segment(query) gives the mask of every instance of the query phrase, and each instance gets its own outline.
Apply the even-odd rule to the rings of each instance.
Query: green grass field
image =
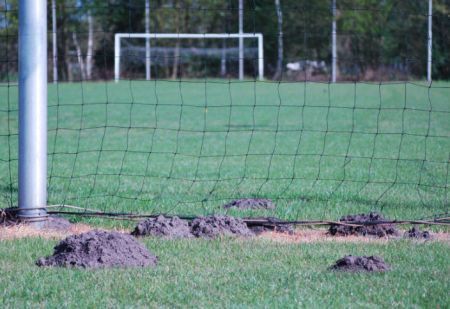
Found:
[[[279,207],[271,214],[288,219],[332,219],[351,212],[379,210],[394,218],[419,218],[448,211],[448,179],[450,142],[449,101],[450,89],[448,83],[433,83],[431,88],[419,83],[357,84],[296,83],[204,81],[123,81],[119,83],[82,83],[49,85],[49,150],[48,171],[49,204],[67,204],[113,211],[198,215],[221,211],[220,206],[231,199],[241,197],[264,197],[276,199]],[[0,206],[16,205],[17,176],[17,87],[3,85],[0,89]]]
[[[447,308],[450,304],[448,296],[450,269],[450,248],[448,244],[436,243],[421,244],[408,241],[393,241],[385,244],[345,243],[282,244],[263,240],[240,240],[224,239],[211,241],[203,240],[166,241],[154,239],[145,240],[146,246],[160,258],[159,265],[153,269],[116,269],[91,271],[68,269],[40,269],[33,265],[36,259],[50,253],[55,242],[36,238],[0,242],[0,304],[5,308],[30,307],[68,308],[117,307],[278,307],[348,308],[357,307],[402,307]],[[374,274],[332,272],[326,269],[336,260],[349,253],[357,255],[381,255],[392,267],[391,272]]]
[[[48,180],[49,204],[67,204],[110,211],[196,215],[224,212],[220,205],[232,199],[242,197],[267,197],[275,200],[278,208],[268,211],[229,211],[235,216],[275,216],[287,219],[337,219],[340,215],[377,210],[391,218],[416,219],[448,212],[448,181],[450,138],[450,83],[434,83],[430,89],[422,84],[328,84],[314,83],[228,82],[212,80],[206,83],[202,81],[175,81],[65,84],[49,85],[49,141]],[[263,239],[175,240],[144,239],[146,246],[161,259],[156,269],[117,269],[88,271],[71,269],[39,269],[33,264],[37,258],[50,254],[57,241],[38,238],[0,241],[0,304],[4,307],[316,307],[449,307],[450,246],[445,242],[417,242],[394,239],[386,243],[279,243]],[[17,204],[17,86],[3,84],[0,91],[0,208]],[[360,255],[381,255],[392,267],[392,271],[380,274],[355,274],[330,272],[326,269],[336,260],[347,254]],[[131,229],[132,223],[78,219],[95,225]]]

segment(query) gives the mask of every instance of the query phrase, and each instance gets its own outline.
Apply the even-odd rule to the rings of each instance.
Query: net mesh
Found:
[[[224,211],[221,205],[238,198],[270,198],[278,205],[272,214],[285,219],[333,218],[342,214],[380,210],[393,217],[422,218],[448,212],[450,130],[449,37],[449,1],[434,0],[433,22],[433,83],[426,83],[428,9],[426,1],[338,1],[336,10],[337,32],[338,83],[331,83],[331,25],[333,18],[330,1],[244,1],[244,32],[263,33],[266,79],[258,81],[256,46],[246,42],[244,53],[245,80],[238,80],[238,40],[173,40],[151,39],[151,80],[145,80],[145,40],[130,42],[122,52],[123,63],[120,82],[114,83],[114,33],[145,33],[145,1],[66,1],[56,2],[57,54],[52,54],[51,1],[49,5],[48,164],[48,204],[74,205],[116,212],[198,215]],[[17,1],[1,0],[0,10],[0,208],[17,206],[18,120]],[[170,1],[150,1],[150,33],[238,33],[238,1],[210,1],[174,0]],[[57,57],[58,82],[52,83],[52,62]]]

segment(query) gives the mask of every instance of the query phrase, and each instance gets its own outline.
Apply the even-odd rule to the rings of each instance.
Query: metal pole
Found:
[[[57,38],[56,11],[56,0],[52,0],[52,34],[53,54],[53,83],[57,83],[58,79],[58,74],[57,67],[58,63],[57,48]]]
[[[119,34],[115,34],[115,45],[114,52],[115,50],[114,63],[114,71],[115,81],[116,83],[119,82],[120,78],[120,54],[121,54],[120,47],[121,49],[120,40],[120,36]]]
[[[22,219],[31,220],[43,219],[46,215],[47,192],[46,188],[47,182],[47,0],[20,0],[19,5],[19,206],[20,210],[19,215]],[[45,209],[35,209],[40,207]]]
[[[264,59],[263,40],[263,36],[262,34],[258,34],[258,63],[259,79],[262,80],[264,79]]]
[[[239,39],[239,79],[243,81],[244,75],[244,40],[242,36],[240,36]],[[243,0],[239,0],[239,34],[241,35],[243,32],[243,12],[244,14]]]
[[[150,42],[150,38],[146,38],[145,46],[146,54],[146,80],[150,80],[151,78],[151,59]],[[150,5],[149,0],[146,0],[145,5],[145,32],[148,34],[150,31]]]
[[[336,20],[336,0],[332,0],[332,14],[333,18],[332,23],[332,82],[335,83],[336,81],[337,59],[337,55],[336,38],[337,31]]]
[[[427,81],[431,83],[432,79],[432,0],[429,0],[428,13],[428,51],[427,70]]]

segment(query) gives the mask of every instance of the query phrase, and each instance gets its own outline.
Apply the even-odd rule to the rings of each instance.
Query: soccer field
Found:
[[[161,307],[310,307],[318,308],[331,307],[341,308],[356,307],[388,307],[394,305],[401,307],[448,307],[449,273],[449,246],[440,242],[418,243],[414,241],[401,240],[377,243],[344,243],[328,242],[306,243],[280,243],[258,239],[252,240],[221,239],[213,240],[164,240],[153,238],[144,240],[145,245],[160,258],[157,268],[88,270],[82,269],[38,268],[33,264],[37,258],[49,254],[56,242],[39,238],[28,238],[19,240],[2,241],[0,248],[0,302],[6,307]],[[346,254],[363,255],[381,255],[392,267],[391,271],[384,273],[345,273],[329,271],[327,267]]]
[[[340,84],[213,81],[175,81],[63,84],[49,85],[48,186],[50,204],[68,204],[114,212],[161,213],[196,215],[227,212],[237,216],[274,216],[286,219],[337,219],[342,215],[376,210],[391,218],[416,219],[448,212],[448,160],[450,145],[448,116],[450,112],[448,83],[436,83],[430,88],[422,84]],[[0,300],[6,307],[63,305],[68,307],[117,306],[285,307],[302,306],[308,307],[387,306],[394,304],[404,307],[419,306],[448,306],[449,247],[448,238],[427,242],[404,240],[336,239],[309,239],[309,234],[325,232],[297,230],[295,237],[236,239],[221,238],[214,240],[192,239],[184,240],[142,239],[147,248],[160,258],[157,268],[87,270],[35,268],[37,258],[50,254],[58,240],[32,237],[0,241]],[[0,161],[1,207],[16,205],[17,181],[17,87],[1,87],[0,130]],[[382,256],[393,269],[385,273],[340,273],[327,270],[332,263],[346,254]],[[277,206],[274,210],[225,210],[220,206],[232,199],[241,197],[265,197],[273,199]],[[92,225],[130,231],[134,222],[82,220]],[[17,238],[24,234],[24,229],[1,230]]]
[[[449,83],[433,83],[431,87],[421,83],[354,84],[247,82],[212,80],[158,81],[122,81],[118,83],[73,83],[49,85],[48,146],[48,184],[49,204],[69,204],[109,211],[198,215],[222,211],[220,206],[232,198],[263,197],[274,199],[278,206],[270,215],[291,219],[334,219],[343,214],[375,210],[396,218],[420,218],[448,211],[448,181],[450,138]],[[0,206],[17,205],[17,86],[5,85],[0,88]]]

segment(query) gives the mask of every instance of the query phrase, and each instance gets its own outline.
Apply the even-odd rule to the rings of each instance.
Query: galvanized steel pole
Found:
[[[19,5],[19,209],[19,217],[25,220],[37,221],[46,217],[47,187],[47,0],[20,0]]]
[[[428,11],[428,50],[427,69],[427,81],[431,83],[432,79],[432,0],[429,0]]]
[[[244,41],[243,37],[239,37],[239,79],[243,81],[244,75]],[[239,34],[243,34],[243,17],[244,13],[243,0],[239,0]]]
[[[336,0],[332,0],[332,82],[334,83],[336,82],[337,68],[337,45],[336,47],[337,42],[336,35],[337,35],[336,14]]]
[[[146,38],[145,47],[146,53],[146,57],[145,61],[146,65],[146,80],[150,80],[151,78],[151,59],[150,42],[150,38]],[[146,0],[145,5],[145,32],[148,34],[150,31],[150,5],[149,0]]]
[[[57,83],[58,79],[58,74],[57,67],[58,63],[57,48],[57,38],[56,11],[56,0],[52,0],[52,42],[53,48],[52,50],[53,54],[52,53],[53,59],[53,83]]]

